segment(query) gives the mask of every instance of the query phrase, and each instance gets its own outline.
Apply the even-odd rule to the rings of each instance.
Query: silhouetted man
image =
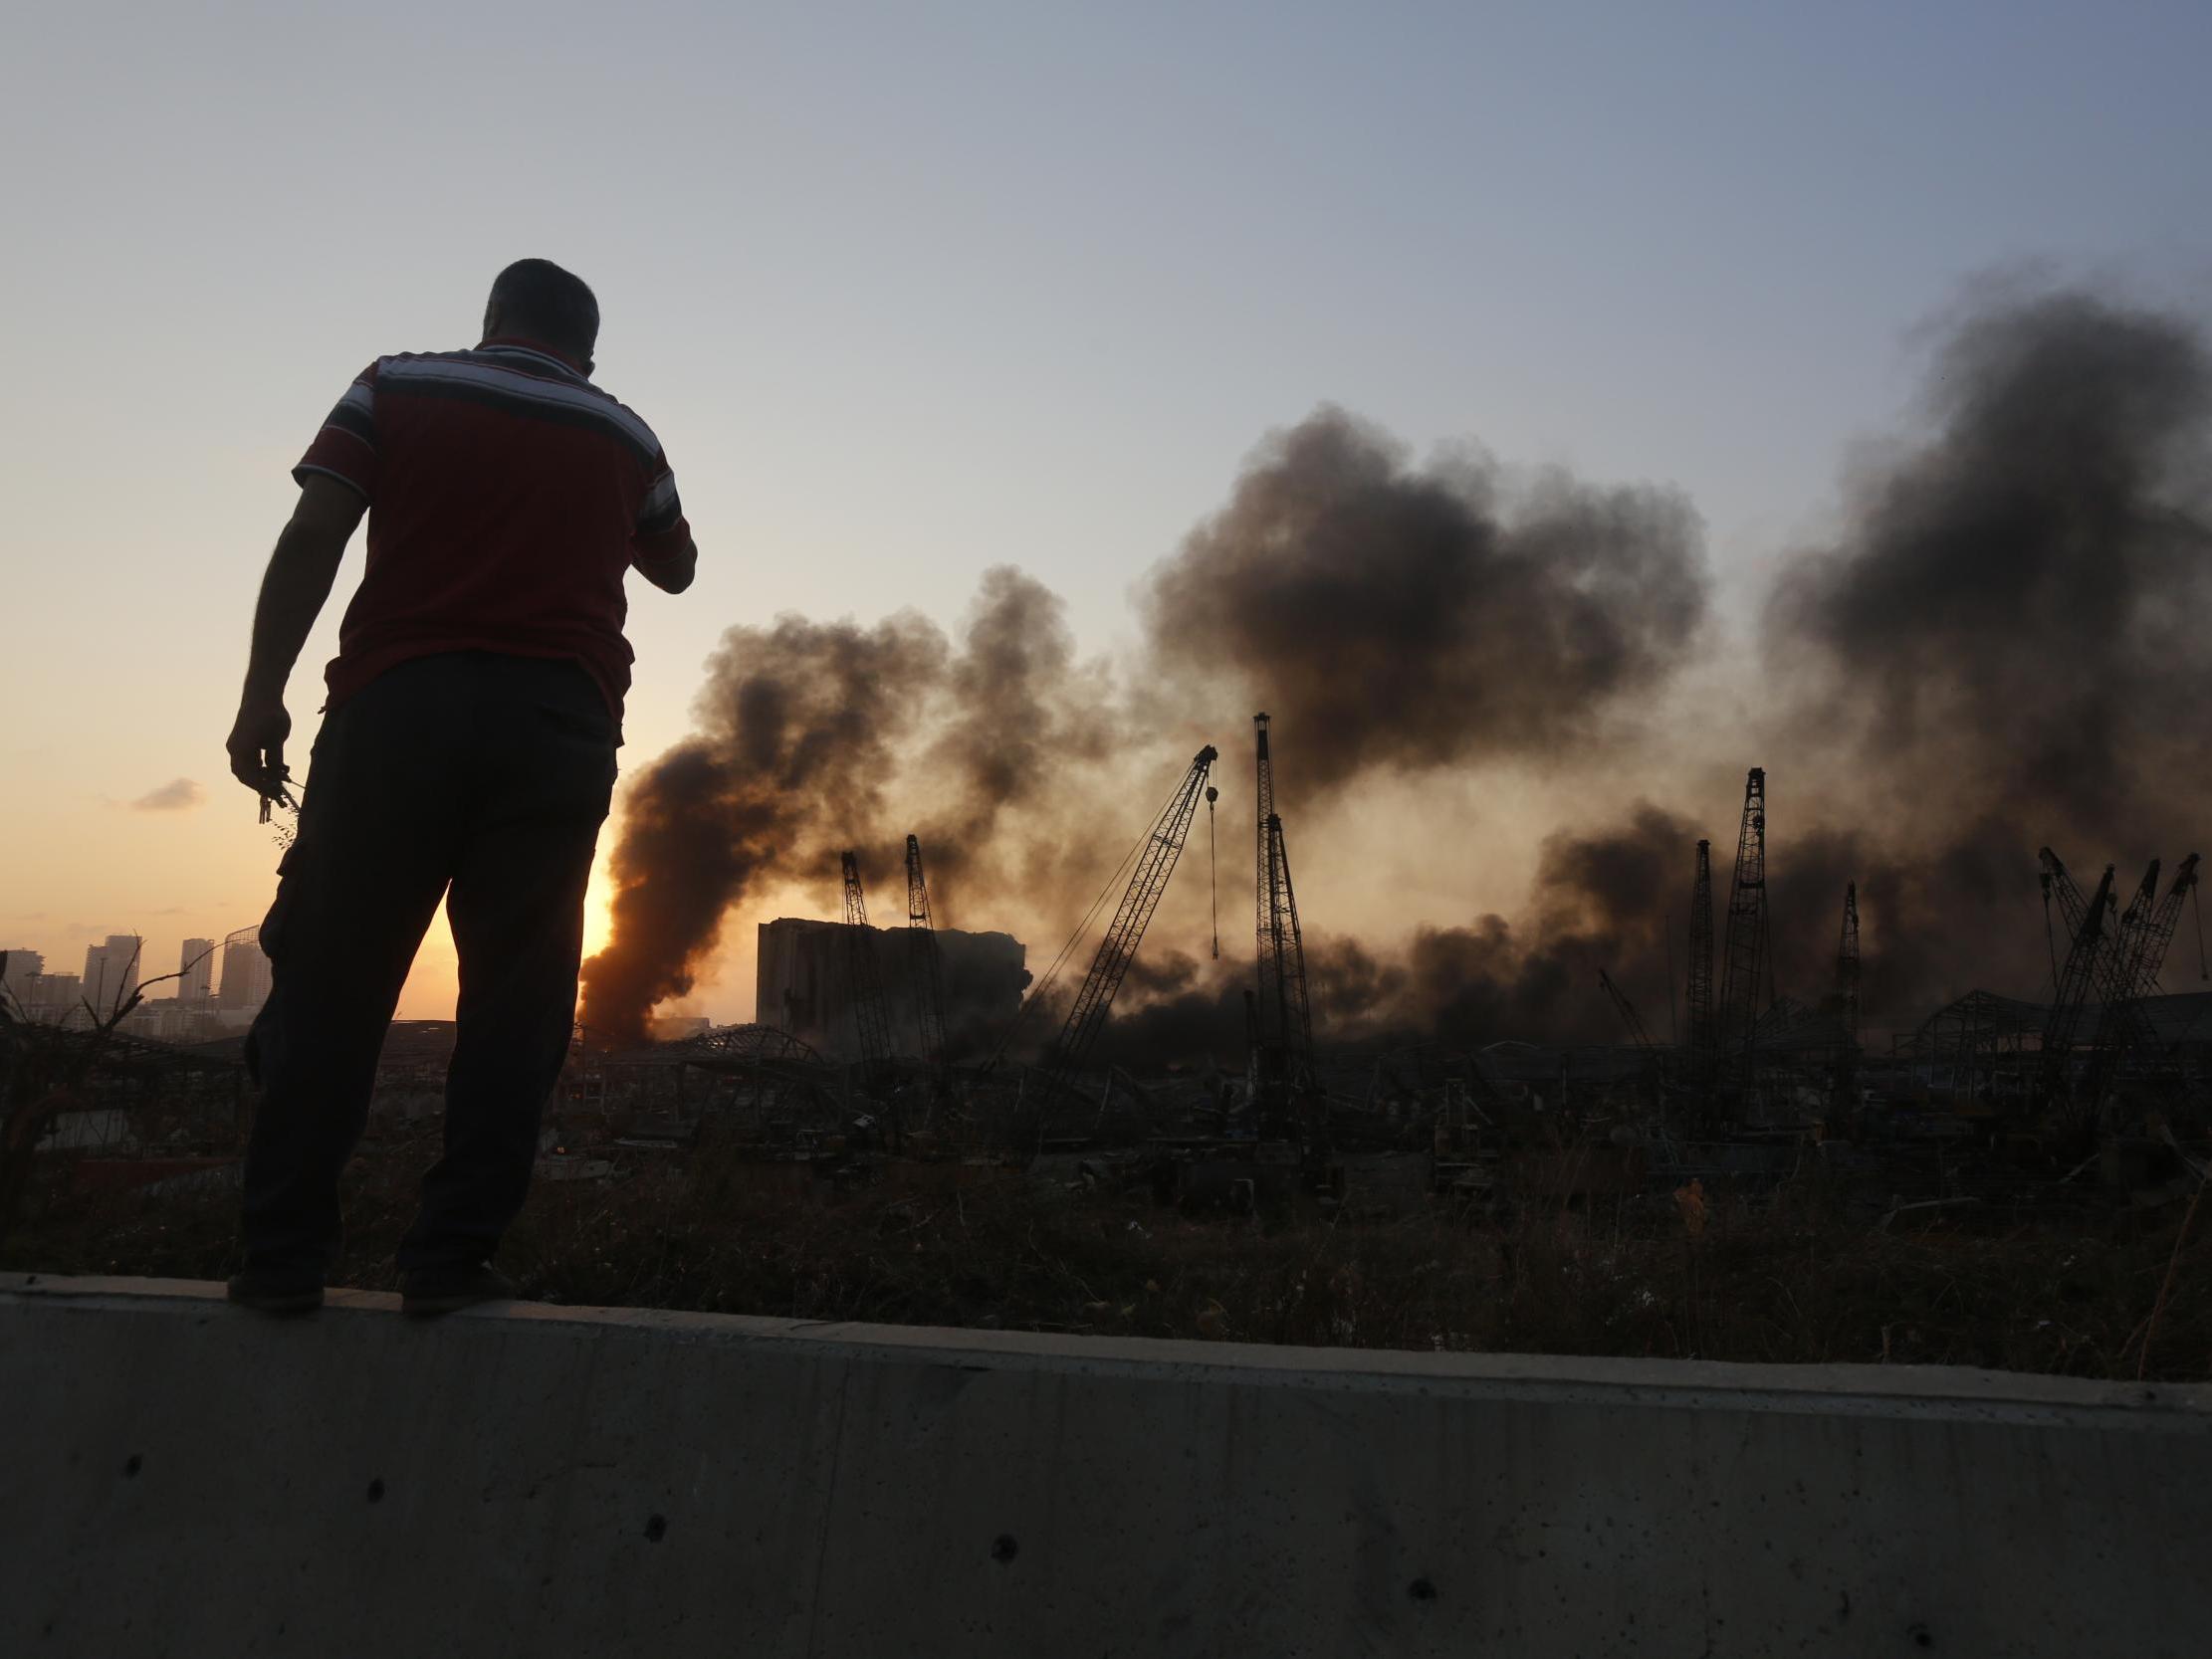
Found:
[[[549,261],[524,260],[498,275],[475,349],[378,357],[345,391],[295,471],[302,494],[262,581],[241,708],[227,744],[234,776],[270,799],[287,780],[285,685],[357,521],[368,513],[365,573],[344,615],[299,823],[260,939],[273,967],[273,992],[254,1024],[246,1053],[263,1091],[243,1173],[244,1268],[228,1285],[232,1301],[279,1314],[317,1308],[340,1242],[338,1178],[364,1128],[380,1048],[413,956],[442,897],[459,954],[458,1036],[448,1071],[443,1155],[424,1179],[420,1213],[397,1250],[406,1310],[431,1315],[514,1294],[489,1261],[528,1193],[542,1115],[571,1037],[585,886],[609,799],[632,655],[624,639],[626,569],[673,594],[692,583],[697,554],[662,448],[643,420],[589,382],[599,311],[588,287]]]

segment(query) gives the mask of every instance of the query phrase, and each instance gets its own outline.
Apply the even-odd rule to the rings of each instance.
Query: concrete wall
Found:
[[[0,1278],[0,1392],[11,1439],[0,1474],[0,1655],[502,1654],[1112,1656],[2003,1654],[2185,1656],[2212,1652],[2212,1392],[1935,1370],[1780,1367],[1272,1349],[532,1307],[411,1325],[382,1297],[346,1293],[314,1319],[280,1324],[229,1310],[211,1285]]]

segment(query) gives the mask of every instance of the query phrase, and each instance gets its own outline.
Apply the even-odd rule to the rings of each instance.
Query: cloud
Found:
[[[154,812],[186,811],[197,807],[204,799],[204,790],[197,781],[185,777],[177,777],[128,803],[132,810]]]

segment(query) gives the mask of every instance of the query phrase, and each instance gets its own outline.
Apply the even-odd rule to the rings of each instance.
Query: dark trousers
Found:
[[[570,1038],[580,952],[583,896],[615,772],[616,727],[594,683],[576,663],[467,652],[415,659],[391,669],[327,718],[316,742],[298,830],[260,938],[272,965],[273,993],[253,1025],[246,1056],[263,1092],[244,1167],[243,1220],[247,1266],[303,1276],[328,1274],[340,1244],[338,1179],[365,1126],[379,1053],[412,959],[443,897],[459,956],[458,1034],[447,1077],[443,1155],[424,1179],[420,1214],[397,1250],[401,1270],[486,1262],[527,1197],[544,1105],[557,1080]]]

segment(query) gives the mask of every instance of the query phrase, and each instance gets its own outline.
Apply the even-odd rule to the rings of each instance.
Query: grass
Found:
[[[1849,1219],[1816,1187],[1790,1187],[1754,1202],[1714,1196],[1698,1237],[1667,1198],[1527,1209],[1507,1220],[1464,1218],[1427,1207],[1392,1219],[1332,1220],[1313,1212],[1242,1218],[1186,1215],[1129,1192],[1068,1190],[1012,1172],[921,1165],[849,1191],[707,1147],[684,1165],[647,1157],[613,1181],[541,1182],[499,1259],[533,1296],[563,1303],[661,1307],[786,1317],[1303,1345],[1786,1361],[1938,1363],[2102,1377],[2212,1379],[2212,1227],[2175,1249],[2185,1205],[1978,1231],[1940,1214],[1914,1229],[1882,1230]],[[87,1191],[54,1170],[34,1188],[23,1227],[0,1251],[0,1267],[56,1272],[215,1278],[235,1267],[234,1191],[208,1184],[163,1192]],[[414,1181],[434,1155],[434,1128],[367,1146],[347,1177],[348,1236],[336,1283],[388,1289],[391,1249],[412,1215]],[[2146,1364],[2142,1340],[2170,1269]]]

